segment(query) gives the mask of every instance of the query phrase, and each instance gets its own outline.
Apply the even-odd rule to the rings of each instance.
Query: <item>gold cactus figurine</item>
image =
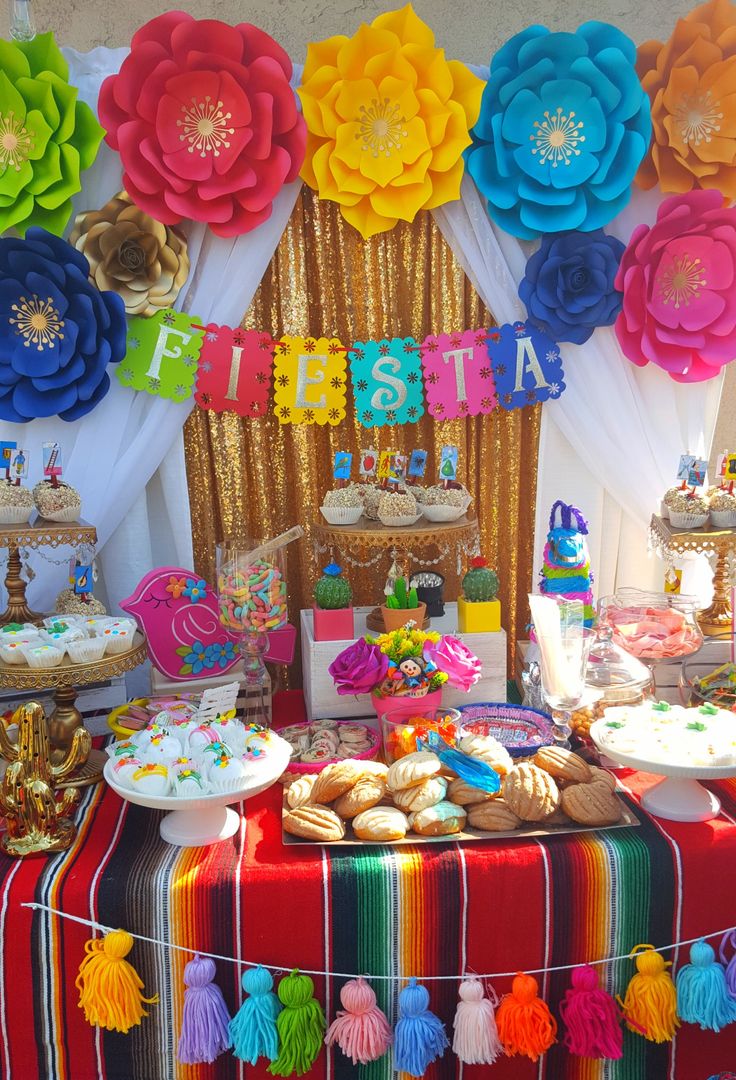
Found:
[[[19,857],[68,849],[76,836],[76,826],[66,815],[78,799],[78,789],[71,787],[64,790],[57,799],[54,788],[88,758],[91,742],[90,734],[82,727],[75,731],[70,749],[62,762],[57,765],[52,764],[44,710],[38,703],[31,702],[21,706],[15,713],[12,722],[19,726],[18,745],[11,744],[4,726],[0,721],[0,752],[9,762],[0,791],[0,808],[7,819],[7,832],[2,836],[1,846],[6,853]]]

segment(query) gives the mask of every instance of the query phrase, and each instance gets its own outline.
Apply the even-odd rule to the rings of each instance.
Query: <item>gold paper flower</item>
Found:
[[[171,307],[189,275],[189,262],[186,240],[178,230],[157,221],[136,207],[126,192],[122,191],[107,202],[100,211],[88,211],[77,215],[69,241],[89,259],[90,279],[102,290],[112,290],[123,298],[127,315],[152,316],[160,309]]]
[[[393,227],[399,219],[412,221],[420,209],[429,209],[458,198],[464,167],[462,153],[471,142],[468,130],[478,117],[483,83],[458,61],[446,61],[443,50],[436,48],[432,31],[409,6],[378,16],[371,25],[363,24],[352,38],[339,35],[309,46],[299,93],[308,129],[306,157],[301,176],[323,198],[339,203],[342,215],[366,237]]]
[[[736,7],[728,0],[709,0],[678,21],[668,42],[650,41],[640,46],[637,53],[637,71],[651,102],[653,139],[650,151],[642,164],[635,180],[640,187],[648,189],[658,183],[664,192],[686,193],[694,188],[717,189],[730,199],[736,198]]]

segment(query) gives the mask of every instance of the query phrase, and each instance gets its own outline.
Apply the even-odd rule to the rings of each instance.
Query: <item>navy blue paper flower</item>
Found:
[[[589,339],[596,327],[613,324],[622,304],[622,293],[613,288],[620,260],[625,249],[624,244],[600,230],[589,233],[571,232],[543,237],[539,250],[527,261],[525,276],[519,286],[519,294],[526,306],[530,319],[554,339],[581,344]]]
[[[543,26],[533,25],[510,39],[492,58],[490,77],[483,94],[479,118],[472,132],[473,144],[466,152],[468,170],[488,203],[490,216],[506,231],[522,239],[571,229],[594,230],[606,225],[629,201],[632,181],[651,139],[650,102],[636,75],[636,47],[626,35],[607,23],[587,22],[574,33],[552,33]]]
[[[123,301],[116,293],[98,290],[88,279],[89,265],[86,258],[67,242],[40,228],[28,228],[25,239],[0,237],[0,419],[19,423],[56,414],[70,422],[90,412],[108,392],[110,381],[107,372],[108,363],[121,361],[126,349],[126,321]]]

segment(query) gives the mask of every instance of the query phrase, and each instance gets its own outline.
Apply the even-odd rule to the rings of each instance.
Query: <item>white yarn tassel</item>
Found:
[[[470,978],[463,981],[459,988],[459,1001],[454,1021],[453,1051],[463,1063],[471,1065],[491,1065],[502,1054],[503,1048],[498,1035],[494,1010],[494,1002],[485,997],[482,984],[479,980]]]

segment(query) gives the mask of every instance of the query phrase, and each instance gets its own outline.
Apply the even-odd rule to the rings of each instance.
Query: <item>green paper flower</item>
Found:
[[[68,67],[51,33],[37,35],[32,41],[14,42],[0,39],[0,233],[13,227],[23,236],[30,225],[38,225],[57,235],[62,234],[72,212],[71,197],[81,189],[80,172],[92,165],[104,133],[90,108],[77,99],[78,90],[68,84]]]

